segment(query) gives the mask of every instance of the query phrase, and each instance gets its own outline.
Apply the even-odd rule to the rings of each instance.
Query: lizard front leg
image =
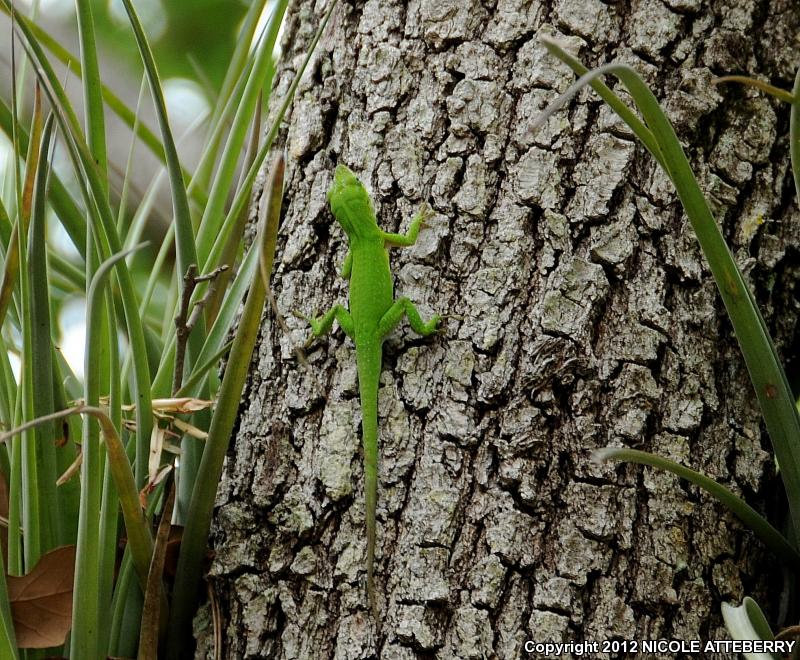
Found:
[[[407,247],[415,244],[419,234],[420,229],[425,225],[425,221],[435,214],[427,204],[423,204],[412,220],[408,231],[406,234],[382,232],[386,247]]]
[[[411,326],[414,331],[423,336],[429,336],[436,333],[440,319],[440,315],[435,315],[427,322],[423,321],[416,307],[409,298],[405,297],[398,298],[380,320],[378,326],[378,334],[381,339],[385,338],[399,323],[405,315],[407,317]]]

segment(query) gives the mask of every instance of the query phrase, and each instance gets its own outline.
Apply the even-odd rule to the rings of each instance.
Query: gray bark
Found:
[[[593,94],[583,93],[533,137],[526,130],[537,113],[575,78],[538,44],[541,34],[556,35],[589,65],[622,59],[641,72],[668,110],[784,353],[795,328],[798,216],[788,169],[787,109],[749,90],[711,85],[717,74],[748,72],[789,87],[800,17],[790,0],[643,0],[609,5],[596,0],[374,0],[341,4],[294,104],[287,131],[288,180],[275,292],[291,333],[266,319],[219,496],[212,542],[216,554],[209,576],[222,609],[225,658],[522,658],[524,641],[727,638],[719,614],[720,603],[754,593],[773,614],[781,584],[765,551],[724,509],[687,483],[648,468],[593,463],[590,451],[610,444],[650,449],[706,472],[760,506],[776,483],[769,445],[735,339],[692,231],[667,179],[623,124]],[[292,354],[308,331],[289,311],[318,312],[346,299],[347,285],[337,275],[347,242],[327,210],[325,196],[336,161],[350,165],[372,191],[383,228],[403,231],[417,206],[428,199],[437,213],[415,247],[391,254],[398,292],[421,304],[422,312],[447,314],[444,333],[430,342],[402,328],[386,344],[380,401],[380,471],[376,575],[383,622],[379,636],[366,606],[362,468],[354,348],[339,331],[308,352],[309,371]],[[323,3],[300,2],[287,23],[287,60],[277,88],[284,92],[323,10]],[[208,608],[197,617],[198,658],[210,652]]]

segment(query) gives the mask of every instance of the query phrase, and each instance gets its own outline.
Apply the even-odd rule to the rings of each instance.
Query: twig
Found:
[[[800,636],[800,625],[793,625],[795,626],[788,627],[782,630],[774,636],[776,640],[782,640],[795,638]]]
[[[186,346],[190,330],[187,324],[187,319],[192,295],[196,286],[196,278],[197,268],[196,264],[190,264],[183,278],[183,288],[181,294],[179,311],[175,318],[176,332],[176,348],[172,390],[174,394],[180,387],[183,376]]]
[[[175,318],[176,332],[176,348],[172,390],[173,394],[179,390],[182,384],[186,350],[188,338],[199,317],[200,312],[215,290],[215,283],[220,274],[227,270],[228,266],[224,265],[204,275],[197,275],[197,268],[196,264],[190,264],[184,277],[179,310]],[[190,316],[189,311],[192,306],[191,299],[198,284],[204,282],[210,282],[209,289],[205,296],[195,303]]]
[[[201,313],[209,301],[214,297],[220,281],[220,275],[229,269],[229,265],[223,264],[223,265],[205,275],[194,278],[196,283],[210,281],[209,286],[205,295],[199,300],[195,302],[191,315],[186,323],[189,333],[198,321]]]

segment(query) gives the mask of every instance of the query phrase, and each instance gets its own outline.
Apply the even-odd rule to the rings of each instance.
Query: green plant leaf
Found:
[[[121,243],[116,227],[116,222],[109,205],[105,187],[82,135],[74,110],[40,45],[32,35],[23,21],[16,24],[24,37],[23,44],[35,67],[37,75],[48,98],[74,168],[82,175],[75,177],[92,224],[92,232],[99,255],[106,258],[121,251]],[[140,452],[146,458],[152,424],[152,412],[150,406],[150,374],[147,347],[132,278],[126,264],[123,260],[116,269],[116,273],[134,367],[133,398],[136,402],[136,414],[137,456]],[[0,0],[3,5],[10,10],[9,0]],[[143,482],[146,471],[142,467],[140,478]],[[11,14],[16,18],[19,14],[15,9]],[[137,463],[137,477],[140,468]]]
[[[31,367],[33,398],[33,417],[41,417],[54,412],[54,392],[52,354],[53,350],[50,311],[51,307],[48,271],[46,232],[46,190],[48,185],[50,148],[54,118],[50,115],[44,124],[33,193],[27,260],[30,288],[31,354],[33,361]],[[54,427],[50,425],[36,428],[34,446],[40,476],[38,483],[42,505],[42,514],[46,519],[47,533],[42,536],[48,540],[43,549],[48,551],[54,546],[69,543],[63,524],[64,518],[55,485],[58,476]]]
[[[784,536],[756,511],[726,487],[705,475],[663,457],[647,452],[627,448],[607,447],[595,451],[593,455],[597,461],[614,460],[630,462],[654,467],[668,471],[700,487],[720,502],[741,520],[773,552],[789,567],[800,568],[800,553],[788,542]]]
[[[40,92],[37,85],[35,96],[32,140],[28,141],[28,149],[26,171],[22,191],[21,208],[16,221],[12,229],[10,241],[7,245],[2,281],[0,285],[0,327],[3,323],[16,285],[20,267],[20,235],[27,235],[31,211],[34,185],[36,177],[42,138],[43,125]]]
[[[103,457],[99,441],[99,430],[93,418],[85,416],[82,437],[81,489],[75,582],[74,626],[70,640],[70,652],[73,657],[96,658],[101,646],[101,620],[107,615],[102,607],[103,587],[111,587],[103,582],[103,570],[107,548],[101,537],[101,511],[103,487]],[[102,374],[96,372],[98,358],[95,354],[108,330],[103,324],[107,310],[105,296],[105,285],[113,267],[123,262],[128,253],[123,252],[108,259],[98,268],[90,284],[87,303],[84,403],[94,410],[100,403]],[[107,440],[106,447],[109,455],[113,449]],[[113,430],[113,422],[106,417],[108,426]],[[124,456],[124,461],[129,471],[131,467]],[[98,418],[99,425],[107,423]]]
[[[186,272],[189,265],[198,263],[188,199],[182,176],[178,153],[169,123],[164,96],[154,57],[138,16],[130,0],[122,0],[130,21],[143,63],[153,99],[164,148],[166,164],[170,180],[175,228],[178,271],[181,275]]]
[[[800,200],[800,68],[798,68],[794,81],[793,92],[793,99],[790,112],[790,155],[796,195],[796,200]]]
[[[90,0],[76,0],[80,45],[80,51],[82,66],[82,80],[83,84],[86,132],[89,149],[93,156],[101,178],[107,187],[108,181],[108,163],[106,146],[104,108],[102,93],[102,86],[98,61],[92,6]]]
[[[611,64],[583,75],[573,88],[588,84],[600,75],[612,74],[620,79],[631,95],[663,158],[659,162],[673,183],[711,270],[740,346],[773,446],[787,494],[794,536],[800,539],[800,420],[795,401],[768,331],[750,290],[736,264],[695,178],[682,147],[672,127],[654,95],[634,70],[627,65]],[[547,48],[558,57],[567,56],[555,41],[546,41]]]
[[[760,80],[746,76],[736,75],[728,75],[717,78],[712,81],[714,84],[729,83],[733,82],[758,89],[786,103],[793,103],[795,98],[792,93]]]
[[[211,246],[211,241],[218,232],[225,216],[224,207],[235,176],[236,166],[240,159],[248,128],[252,122],[257,101],[265,84],[269,87],[274,73],[273,50],[288,2],[288,0],[279,0],[273,10],[264,36],[258,43],[255,60],[233,120],[209,194],[209,200],[204,210],[198,233],[198,253],[201,263],[205,263]]]
[[[23,351],[21,361],[21,408],[23,421],[35,418],[36,398],[34,379],[34,357],[35,353],[33,319],[34,307],[28,262],[29,225],[33,203],[34,187],[46,168],[50,135],[50,121],[47,133],[43,133],[42,124],[41,100],[37,91],[34,107],[34,127],[28,151],[21,207],[14,233],[18,242],[18,268],[20,295],[20,316]],[[42,519],[44,506],[42,488],[42,452],[36,442],[36,432],[31,431],[22,436],[20,452],[20,475],[23,540],[23,564],[26,571],[31,570],[43,552],[52,547],[52,531]],[[48,144],[43,143],[46,137]]]
[[[108,107],[127,125],[161,162],[165,162],[165,156],[163,146],[155,134],[143,123],[136,124],[135,113],[115,94],[106,86],[101,84],[100,88],[103,99]],[[42,28],[23,14],[16,12],[15,22],[23,28],[27,39],[34,39],[39,44],[47,49],[76,76],[83,79],[83,73],[79,58],[71,53]],[[193,197],[198,204],[204,205],[207,201],[205,192],[196,186]],[[0,10],[11,16],[11,4],[6,0],[0,3]],[[191,178],[188,171],[184,169],[183,174],[186,181]]]
[[[191,618],[196,606],[196,598],[215,497],[232,431],[238,412],[240,398],[247,376],[254,346],[257,338],[267,293],[267,285],[262,274],[271,274],[277,238],[283,192],[284,163],[282,156],[276,159],[267,189],[268,195],[259,229],[258,241],[260,269],[253,276],[220,389],[217,405],[213,415],[187,517],[182,541],[174,587],[167,655],[170,660],[179,660],[184,654],[185,644],[191,628]]]
[[[48,198],[56,214],[78,252],[84,257],[86,248],[85,243],[86,222],[82,212],[56,174],[51,171]],[[10,139],[14,131],[11,110],[4,101],[0,98],[0,127]],[[16,129],[16,133],[21,152],[27,150],[30,138],[24,128],[18,125]]]
[[[745,597],[741,605],[735,607],[727,603],[722,603],[722,614],[727,628],[733,639],[738,640],[761,640],[770,641],[774,640],[774,636],[764,615],[757,603],[751,597]],[[742,654],[749,660],[782,660],[778,654],[768,653],[750,653]]]

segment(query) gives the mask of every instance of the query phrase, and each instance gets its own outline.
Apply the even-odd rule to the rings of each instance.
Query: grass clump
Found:
[[[120,656],[185,658],[191,653],[191,618],[196,607],[214,499],[266,299],[281,207],[284,162],[277,158],[262,202],[257,240],[249,248],[242,243],[256,177],[272,148],[278,128],[336,2],[332,1],[287,94],[278,100],[270,97],[276,62],[273,53],[289,0],[275,1],[263,30],[255,34],[267,0],[251,2],[205,132],[204,148],[193,172],[182,163],[167,112],[161,77],[148,39],[132,1],[123,1],[155,110],[158,131],[151,131],[100,79],[93,3],[76,0],[81,58],[74,57],[8,0],[0,0],[0,10],[12,19],[14,91],[9,104],[0,101],[0,126],[13,145],[12,170],[0,191],[0,480],[7,486],[8,532],[0,573],[0,657],[43,657],[38,647],[79,660]],[[106,118],[109,109],[131,128],[132,137],[158,158],[169,181],[171,207],[161,213],[172,219],[159,250],[146,250],[140,240],[145,220],[154,203],[153,185],[129,222],[125,218],[129,172],[119,195],[110,181]],[[54,312],[69,295],[87,300],[84,377],[78,380],[59,350]],[[20,623],[15,595],[33,580],[45,585],[38,616]],[[57,69],[64,65],[81,78],[83,122],[65,91]],[[174,589],[163,578],[167,545],[183,529]],[[75,259],[65,257],[47,240],[55,221],[74,245]],[[23,124],[18,107],[20,94],[31,85],[37,89],[31,121]],[[54,150],[63,150],[73,180],[65,182],[51,168]],[[270,125],[262,125],[262,107],[275,106]],[[220,381],[217,364],[230,350],[228,365]],[[75,562],[62,560],[68,547]],[[38,629],[36,636],[24,630],[26,624]],[[18,356],[18,372],[9,356]]]

